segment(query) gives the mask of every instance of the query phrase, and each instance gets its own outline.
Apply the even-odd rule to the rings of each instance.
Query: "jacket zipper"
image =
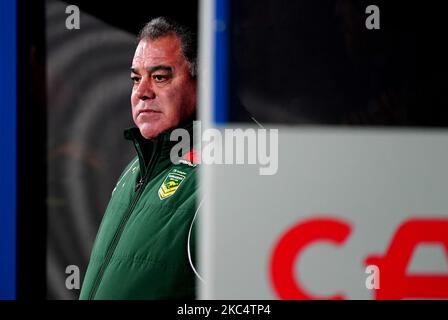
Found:
[[[143,187],[144,185],[150,177],[155,166],[156,161],[159,151],[159,143],[156,139],[155,150],[150,160],[150,164],[146,172],[140,179],[135,188],[136,193],[126,214],[122,219],[116,232],[115,233],[110,245],[109,246],[106,255],[105,260],[100,269],[97,275],[92,288],[89,295],[88,300],[92,300],[95,296],[103,277],[105,271],[110,262],[111,259],[117,245],[125,226],[133,211],[144,189]],[[137,152],[139,153],[139,157],[142,156],[140,148],[136,146]]]

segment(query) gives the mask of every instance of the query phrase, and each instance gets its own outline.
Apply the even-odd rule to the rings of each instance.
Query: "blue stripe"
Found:
[[[228,98],[229,94],[228,89],[228,59],[229,41],[228,37],[229,33],[229,0],[216,0],[215,5],[215,44],[214,73],[214,120],[216,124],[225,124],[228,120]]]
[[[16,58],[17,51],[16,42],[16,32],[17,28],[16,19],[16,0],[0,0],[0,126],[1,130],[0,135],[0,148],[1,152],[0,161],[0,205],[0,299],[16,299],[16,120],[17,100],[16,89],[17,91]]]

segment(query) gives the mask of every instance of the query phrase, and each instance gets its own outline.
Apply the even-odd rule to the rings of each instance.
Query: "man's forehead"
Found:
[[[151,65],[163,63],[164,64],[170,62],[174,63],[183,57],[179,38],[175,36],[167,36],[152,40],[148,38],[145,38],[140,41],[136,49],[133,59],[133,67],[143,64],[147,67]]]

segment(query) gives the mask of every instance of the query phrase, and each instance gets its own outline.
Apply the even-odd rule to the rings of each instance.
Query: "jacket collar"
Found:
[[[136,148],[139,158],[143,157],[142,161],[147,164],[151,155],[154,151],[156,149],[160,150],[160,157],[165,158],[169,158],[172,147],[180,141],[171,141],[170,138],[171,133],[176,129],[181,128],[185,129],[189,132],[190,138],[190,146],[192,146],[193,140],[193,120],[190,120],[181,125],[176,128],[170,129],[161,133],[156,137],[152,139],[147,139],[142,136],[139,129],[137,127],[133,127],[129,128],[124,131],[124,135],[125,139],[133,142]]]

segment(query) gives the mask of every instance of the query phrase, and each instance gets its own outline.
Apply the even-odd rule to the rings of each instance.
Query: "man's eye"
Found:
[[[135,76],[133,76],[132,78],[131,76],[131,81],[135,84],[139,82],[140,80],[140,78]]]
[[[157,82],[163,82],[167,80],[168,78],[169,77],[165,75],[161,75],[157,74],[158,75],[153,75],[153,79]]]

